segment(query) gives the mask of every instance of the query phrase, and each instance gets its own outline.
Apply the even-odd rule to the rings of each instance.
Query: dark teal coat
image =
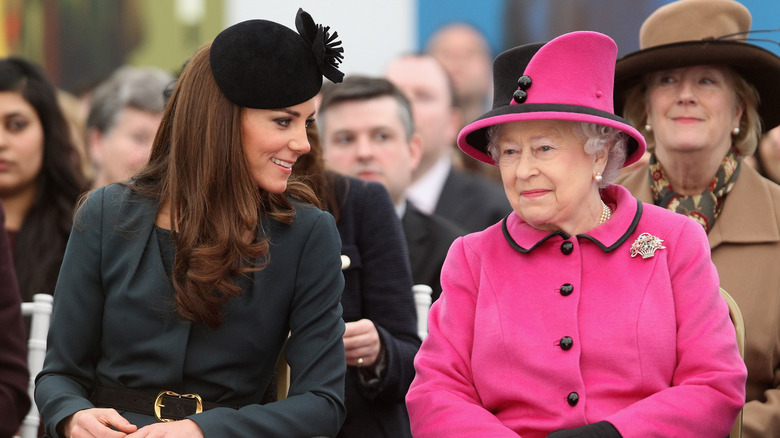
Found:
[[[290,437],[335,436],[345,418],[344,395],[345,364],[340,299],[344,284],[340,268],[340,238],[331,215],[297,202],[295,221],[291,226],[265,219],[261,226],[271,242],[269,263],[264,270],[255,273],[252,291],[230,301],[224,310],[224,323],[214,330],[188,322],[175,315],[173,289],[163,267],[154,224],[157,203],[117,184],[94,191],[77,214],[54,296],[54,307],[44,368],[37,379],[35,398],[50,436],[56,436],[55,425],[78,410],[94,407],[86,398],[96,383],[107,386],[198,394],[205,400],[223,404],[245,406],[239,410],[219,408],[188,417],[200,426],[206,437]],[[286,357],[291,369],[291,385],[288,399],[264,405],[258,403],[267,388],[288,332],[292,333],[286,344]],[[154,418],[127,412],[121,414],[138,427],[154,422]]]

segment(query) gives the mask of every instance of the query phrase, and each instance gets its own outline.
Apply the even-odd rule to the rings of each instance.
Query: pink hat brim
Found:
[[[646,142],[643,136],[631,125],[623,119],[617,116],[590,108],[582,108],[583,112],[559,111],[552,109],[537,111],[527,111],[533,109],[532,105],[514,105],[500,108],[505,113],[493,115],[489,112],[482,118],[471,123],[462,129],[458,135],[457,142],[460,149],[468,155],[476,159],[492,165],[496,164],[487,151],[470,144],[479,138],[479,143],[488,144],[485,137],[487,128],[496,125],[518,121],[533,120],[554,120],[592,123],[614,128],[627,134],[633,141],[628,146],[628,153],[623,167],[633,164],[641,158],[646,149]],[[543,105],[547,107],[565,106],[571,108],[571,105]],[[505,112],[513,109],[522,109],[524,112]],[[604,114],[594,114],[596,112]]]

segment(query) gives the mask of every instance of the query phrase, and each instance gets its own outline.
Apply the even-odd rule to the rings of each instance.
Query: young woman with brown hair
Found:
[[[36,398],[49,436],[186,437],[303,437],[335,435],[344,419],[344,328],[339,301],[343,287],[337,230],[332,217],[309,204],[318,202],[310,188],[289,180],[294,162],[310,150],[305,128],[314,120],[314,97],[320,89],[323,74],[331,80],[341,80],[337,67],[341,49],[308,14],[298,10],[298,33],[271,21],[251,20],[231,26],[195,54],[183,71],[165,111],[147,166],[127,184],[115,184],[95,190],[79,209],[57,286],[46,362],[37,383]],[[282,347],[292,371],[288,398],[262,405],[262,396],[271,384]],[[282,71],[293,67],[298,74],[293,78]]]

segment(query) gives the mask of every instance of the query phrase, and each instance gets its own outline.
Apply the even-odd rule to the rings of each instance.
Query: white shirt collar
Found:
[[[407,207],[406,198],[399,203],[399,204],[395,205],[395,210],[399,219],[403,219],[404,216],[407,209]]]
[[[407,188],[406,194],[408,198],[418,209],[427,214],[433,214],[452,166],[450,157],[445,155],[436,162],[426,173],[422,175]]]

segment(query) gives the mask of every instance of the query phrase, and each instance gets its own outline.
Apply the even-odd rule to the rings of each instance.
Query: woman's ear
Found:
[[[422,156],[423,148],[422,143],[422,139],[418,133],[414,133],[408,143],[409,147],[410,157],[410,167],[413,173],[417,169],[421,160]]]
[[[90,160],[94,165],[99,166],[102,164],[103,160],[104,142],[103,143],[104,136],[101,132],[94,128],[90,128],[87,133],[87,141]]]
[[[603,173],[608,160],[609,148],[605,147],[600,150],[594,154],[594,173]]]
[[[742,124],[742,119],[745,113],[745,103],[743,102],[738,102],[737,104],[735,116],[736,123],[737,123],[735,127],[738,128],[743,125]]]

